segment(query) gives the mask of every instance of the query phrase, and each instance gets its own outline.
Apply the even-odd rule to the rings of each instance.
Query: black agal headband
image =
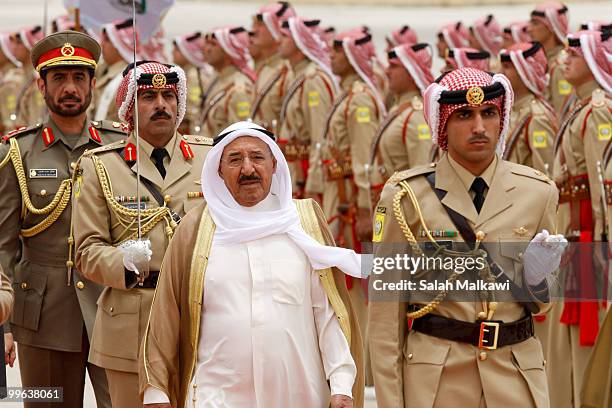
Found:
[[[465,56],[470,60],[482,60],[490,58],[490,53],[486,51],[479,51],[475,52],[465,52]],[[455,53],[453,49],[449,48],[447,50],[447,57],[450,58],[455,58]]]
[[[283,1],[279,1],[281,2],[276,3],[281,5],[281,7],[278,11],[274,12],[277,17],[282,17],[288,9],[290,5],[288,4],[290,3]],[[259,13],[255,15],[258,21],[263,21],[263,13]]]
[[[531,13],[531,16],[534,17],[546,18],[546,15],[544,11],[533,10]],[[564,14],[568,11],[568,7],[564,6],[560,9],[556,11],[559,15]]]
[[[168,85],[178,84],[179,80],[177,72],[170,72],[166,73],[142,73],[137,81],[137,85],[147,85],[152,86],[155,88],[163,88]],[[142,60],[135,63],[130,63],[124,70],[122,74],[124,78],[135,66],[137,67],[143,64],[150,63],[156,63],[171,68],[174,66],[167,64],[163,64],[156,61],[146,60]]]
[[[477,86],[464,90],[451,90],[442,92],[438,101],[439,104],[455,105],[466,104],[466,103],[473,106],[478,106],[487,101],[495,99],[505,94],[505,89],[500,82],[496,82],[490,85],[482,87]],[[435,80],[435,83],[439,83],[449,72],[443,74]],[[492,77],[494,74],[488,73]]]
[[[524,51],[522,51],[522,54],[524,58],[528,58],[536,54],[542,47],[542,45],[538,42],[532,42],[532,46],[528,49]],[[502,53],[501,52],[500,57],[501,62],[511,62],[510,54],[506,53]]]

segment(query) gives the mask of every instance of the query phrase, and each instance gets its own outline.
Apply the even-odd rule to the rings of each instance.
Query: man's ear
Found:
[[[37,86],[38,88],[40,93],[44,96],[46,87],[45,80],[40,77],[38,78],[37,79]]]
[[[277,168],[277,161],[275,157],[273,157],[273,173],[275,173]]]

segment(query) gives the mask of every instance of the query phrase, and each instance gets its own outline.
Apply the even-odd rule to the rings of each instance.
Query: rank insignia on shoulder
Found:
[[[361,106],[357,108],[356,113],[356,119],[358,123],[369,123],[371,119],[370,116],[370,108],[367,106]]]
[[[98,131],[94,126],[90,126],[89,128],[90,138],[99,144],[103,142],[102,141],[100,135]]]
[[[532,134],[532,141],[534,148],[546,148],[548,144],[547,141],[547,132],[545,131],[534,131]]]
[[[610,140],[612,136],[612,126],[609,122],[604,124],[599,124],[598,127],[598,140],[603,141]]]
[[[386,207],[378,206],[376,210],[373,229],[373,235],[372,242],[379,242],[382,240],[384,228],[384,224],[386,216]]]
[[[46,126],[43,130],[42,135],[43,141],[45,145],[45,147],[49,147],[54,141],[55,140],[53,132],[51,128]]]
[[[186,160],[190,160],[194,158],[194,154],[189,144],[183,140],[181,140],[180,145],[181,150],[183,155]]]

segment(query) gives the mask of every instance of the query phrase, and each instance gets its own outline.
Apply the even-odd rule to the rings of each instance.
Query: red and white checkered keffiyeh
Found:
[[[26,48],[31,51],[33,47],[36,43],[44,38],[44,32],[42,31],[42,27],[37,25],[38,26],[24,28],[18,31],[19,37]]]
[[[203,51],[204,39],[200,32],[195,32],[175,37],[173,42],[184,57],[193,65],[199,68],[208,68]]]
[[[502,48],[503,40],[501,27],[493,15],[490,14],[485,17],[480,18],[475,21],[471,28],[471,31],[483,50],[487,51],[493,56],[497,56],[501,48]]]
[[[252,67],[253,65],[252,59],[249,53],[248,49],[250,41],[247,30],[242,30],[238,31],[239,27],[230,26],[214,29],[212,33],[225,53],[229,56],[234,66],[253,81],[256,81],[256,75]]]
[[[153,61],[139,64],[135,69],[131,69],[123,78],[116,95],[116,105],[118,109],[119,118],[126,123],[130,132],[134,129],[134,113],[135,81],[134,75],[136,75],[136,81],[138,81],[142,74],[161,74],[176,73],[178,77],[178,84],[166,84],[164,88],[173,90],[177,97],[177,114],[176,127],[178,128],[184,117],[186,110],[186,100],[187,94],[186,77],[184,71],[178,66],[169,66]],[[138,84],[138,90],[157,88],[152,85],[142,85]]]
[[[425,118],[431,130],[432,140],[443,150],[447,150],[447,138],[446,125],[450,115],[456,110],[468,106],[468,103],[454,104],[440,104],[439,102],[442,92],[447,91],[467,90],[473,87],[484,87],[499,83],[503,86],[505,92],[502,96],[483,102],[482,105],[493,105],[498,107],[500,114],[500,124],[501,128],[496,153],[501,156],[505,148],[505,139],[509,129],[509,122],[514,96],[510,81],[502,74],[492,75],[486,72],[472,68],[463,68],[449,72],[438,83],[434,82],[426,89],[424,97],[424,108]]]
[[[592,31],[584,30],[567,36],[570,43],[570,49],[583,57],[597,82],[606,92],[612,93],[612,37],[610,33],[604,34],[599,31]],[[572,40],[579,40],[580,47],[572,46]],[[605,41],[601,40],[605,35]]]
[[[287,20],[288,29],[283,29],[286,34],[290,35],[298,49],[311,61],[316,63],[323,71],[327,73],[330,79],[332,79],[337,88],[336,77],[331,70],[331,64],[328,44],[321,36],[323,30],[317,25],[308,26],[304,23],[308,20],[298,17],[290,17]]]
[[[133,62],[134,44],[133,38],[134,34],[133,20],[129,19],[127,20],[121,20],[106,24],[102,26],[102,31],[105,32],[113,46],[117,49],[122,59],[127,63]],[[136,31],[136,58],[140,58],[141,45],[138,33]]]
[[[531,38],[527,31],[527,21],[517,21],[516,22],[512,22],[505,26],[503,30],[505,37],[509,37],[511,43],[515,43],[530,42]]]
[[[416,32],[407,25],[404,26],[396,30],[392,31],[390,35],[387,38],[387,40],[392,47],[395,47],[406,44],[411,45],[418,43],[418,37]]]
[[[546,2],[539,4],[532,13],[531,18],[536,19],[540,21],[547,26],[549,30],[553,33],[561,43],[564,43],[569,30],[569,18],[567,8],[565,5],[556,1],[546,1]],[[544,16],[539,15],[544,13]]]
[[[430,46],[422,47],[418,47],[414,45],[404,44],[393,49],[399,60],[411,76],[422,94],[426,91],[426,88],[435,80],[431,71],[432,65],[432,52]],[[416,52],[413,48],[419,48]]]
[[[278,3],[267,4],[261,7],[258,11],[257,15],[260,16],[266,27],[272,36],[277,42],[281,40],[282,34],[282,23],[291,17],[295,17],[296,15],[295,11],[289,3],[285,2],[276,2]]]
[[[362,26],[339,34],[335,36],[334,40],[342,43],[343,50],[350,64],[361,79],[365,82],[372,92],[377,102],[380,112],[386,112],[384,101],[376,82],[374,70],[375,59],[376,55],[374,47],[371,40],[361,44],[356,43],[368,35]]]
[[[5,56],[13,65],[17,67],[21,67],[22,63],[15,57],[15,45],[11,37],[11,33],[5,32],[0,33],[0,50]]]
[[[548,85],[549,79],[549,75],[547,71],[548,65],[547,58],[544,50],[541,46],[536,53],[526,58],[522,52],[532,49],[535,44],[527,42],[513,45],[506,50],[501,50],[501,55],[509,57],[521,80],[530,91],[539,96],[542,96],[544,91]]]
[[[57,32],[71,30],[75,31],[75,23],[70,15],[61,15],[57,17],[52,21],[53,32]]]
[[[442,27],[439,33],[442,37],[444,41],[449,48],[460,48],[469,46],[469,32],[467,28],[460,22],[456,22],[454,23],[450,23]]]
[[[484,71],[489,71],[490,57],[486,58],[470,58],[469,54],[479,54],[483,52],[473,48],[456,48],[447,54],[445,60],[449,66],[450,66],[454,69],[465,68],[473,68]]]
[[[142,58],[149,60],[158,61],[164,63],[170,62],[170,59],[167,54],[165,48],[165,42],[166,42],[164,29],[160,27],[149,39],[147,42],[142,44],[141,48],[141,52]]]

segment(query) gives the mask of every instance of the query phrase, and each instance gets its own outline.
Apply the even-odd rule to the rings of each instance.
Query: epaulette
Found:
[[[435,162],[428,165],[424,165],[401,171],[394,173],[387,182],[396,186],[399,182],[413,178],[417,176],[427,174],[435,171],[436,164]]]
[[[542,116],[548,116],[547,109],[542,102],[537,99],[534,98],[531,102],[531,112],[533,115]]]
[[[592,92],[591,103],[592,107],[595,108],[600,108],[606,106],[607,95],[606,94],[602,89],[597,89]]]
[[[422,111],[423,109],[423,103],[422,99],[418,96],[415,95],[412,99],[411,102],[411,106],[413,110],[418,111]]]
[[[91,125],[97,129],[106,131],[110,131],[124,134],[128,134],[128,125],[120,122],[105,120],[99,121],[91,121]]]
[[[105,145],[92,149],[86,150],[83,155],[85,157],[89,157],[93,155],[96,155],[100,153],[113,150],[122,149],[125,145],[125,140],[119,140],[119,141]]]
[[[522,165],[510,162],[503,162],[511,166],[510,171],[514,174],[527,177],[538,180],[544,182],[548,184],[552,183],[551,179],[545,174],[540,171],[527,166]]]
[[[182,135],[182,139],[186,142],[190,144],[200,145],[211,146],[213,145],[213,139],[211,138],[199,135]]]
[[[2,143],[5,143],[10,139],[14,137],[18,137],[34,132],[32,131],[37,131],[38,129],[42,127],[42,123],[38,123],[36,124],[28,127],[24,126],[9,132],[6,135],[2,136]]]

